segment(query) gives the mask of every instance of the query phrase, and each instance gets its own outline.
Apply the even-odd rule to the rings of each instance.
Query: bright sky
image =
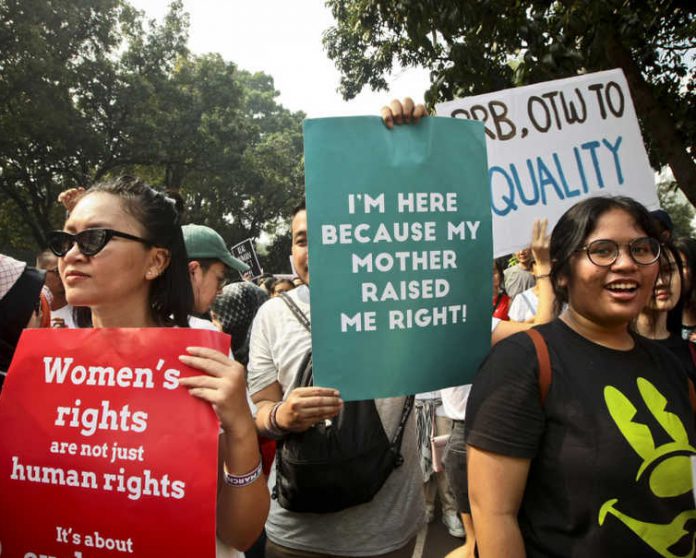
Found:
[[[339,73],[324,52],[321,40],[323,32],[333,24],[332,15],[321,0],[184,0],[185,9],[190,15],[190,33],[189,46],[194,53],[218,52],[226,59],[249,71],[261,71],[272,76],[282,105],[294,111],[301,110],[311,117],[345,115],[378,114],[379,108],[393,98],[409,95],[420,103],[429,84],[428,73],[425,69],[406,69],[391,77],[389,92],[374,93],[367,89],[349,103],[343,100],[336,90],[339,84]],[[167,10],[168,0],[130,0],[131,4],[146,12],[147,17],[161,20]]]

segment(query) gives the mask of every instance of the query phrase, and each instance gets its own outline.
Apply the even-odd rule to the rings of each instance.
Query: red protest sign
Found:
[[[213,331],[169,328],[138,329],[28,330],[23,333],[0,397],[0,551],[1,558],[28,557],[82,558],[126,556],[183,558],[215,556],[215,521],[218,421],[211,407],[177,386],[179,377],[202,374],[177,360],[187,346],[207,346],[227,353],[230,337]]]

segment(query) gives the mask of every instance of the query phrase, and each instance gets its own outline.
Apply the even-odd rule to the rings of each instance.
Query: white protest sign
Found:
[[[486,129],[493,226],[494,253],[496,257],[513,252],[528,244],[533,220],[545,216],[552,226],[568,208],[584,198],[595,195],[626,195],[638,200],[651,210],[659,207],[653,172],[646,153],[626,79],[621,70],[610,70],[441,103],[436,106],[437,115],[483,121]]]

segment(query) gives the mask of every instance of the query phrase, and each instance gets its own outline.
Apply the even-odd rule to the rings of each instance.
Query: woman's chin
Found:
[[[81,292],[74,290],[66,290],[66,301],[71,305],[77,307],[92,307],[95,303],[94,298],[88,295],[88,293]]]

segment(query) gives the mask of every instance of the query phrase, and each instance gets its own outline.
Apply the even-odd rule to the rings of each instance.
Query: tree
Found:
[[[149,34],[143,31],[142,16],[121,0],[73,0],[61,2],[45,2],[41,0],[2,0],[0,4],[0,62],[3,77],[0,81],[0,126],[3,131],[0,141],[0,192],[10,200],[21,223],[29,229],[37,246],[45,246],[46,232],[60,224],[61,209],[55,203],[58,193],[67,187],[85,184],[125,165],[151,161],[152,147],[146,138],[155,136],[147,117],[150,107],[157,100],[156,85],[178,57],[185,52],[187,21],[181,10],[181,3],[174,2],[163,26],[151,24]]]
[[[387,88],[384,76],[397,64],[402,67],[420,65],[431,69],[431,86],[425,98],[431,106],[438,101],[617,67],[625,72],[654,168],[670,165],[679,186],[692,204],[696,205],[696,167],[693,148],[696,143],[696,67],[694,63],[696,12],[693,2],[681,0],[531,0],[524,2],[501,0],[462,2],[455,0],[327,0],[337,24],[325,33],[324,44],[342,74],[341,90],[345,98],[353,98],[366,84],[375,89]]]
[[[688,237],[696,237],[692,223],[696,214],[693,208],[676,187],[676,183],[672,180],[666,180],[658,183],[657,193],[661,208],[665,210],[670,216],[674,225],[673,234],[673,238]]]
[[[238,93],[234,102],[217,95],[209,95],[215,102],[215,108],[211,107],[204,113],[202,134],[196,139],[197,147],[192,146],[186,150],[190,159],[196,160],[192,154],[200,152],[201,158],[198,166],[189,165],[190,172],[183,181],[181,191],[186,201],[188,220],[214,227],[230,245],[250,237],[257,238],[262,231],[274,234],[278,225],[285,222],[293,206],[303,194],[302,149],[302,122],[304,114],[291,112],[276,103],[278,92],[274,89],[272,78],[262,73],[253,74],[236,70],[233,64],[225,63],[217,56],[217,63],[225,65],[230,72],[228,81],[222,88],[228,91],[236,89]],[[208,88],[211,80],[194,80],[200,88]],[[236,114],[229,113],[232,107]]]
[[[4,71],[0,84],[0,123],[4,133],[0,141],[0,190],[3,194],[0,209],[2,252],[35,250],[45,245],[47,231],[61,226],[65,211],[55,203],[59,191],[73,186],[89,184],[115,174],[134,173],[183,200],[186,221],[213,226],[230,245],[265,231],[272,234],[287,216],[295,200],[302,196],[302,113],[292,113],[278,104],[272,78],[262,73],[248,74],[216,54],[193,56],[186,48],[188,21],[180,0],[173,2],[163,22],[144,23],[143,16],[121,0],[66,0],[59,2],[0,0],[0,19],[8,24],[0,27],[0,66]]]
[[[277,274],[291,274],[291,269],[290,258],[292,247],[292,240],[290,230],[276,236],[272,244],[266,247],[265,251],[259,254],[259,261],[261,266],[265,272]]]

